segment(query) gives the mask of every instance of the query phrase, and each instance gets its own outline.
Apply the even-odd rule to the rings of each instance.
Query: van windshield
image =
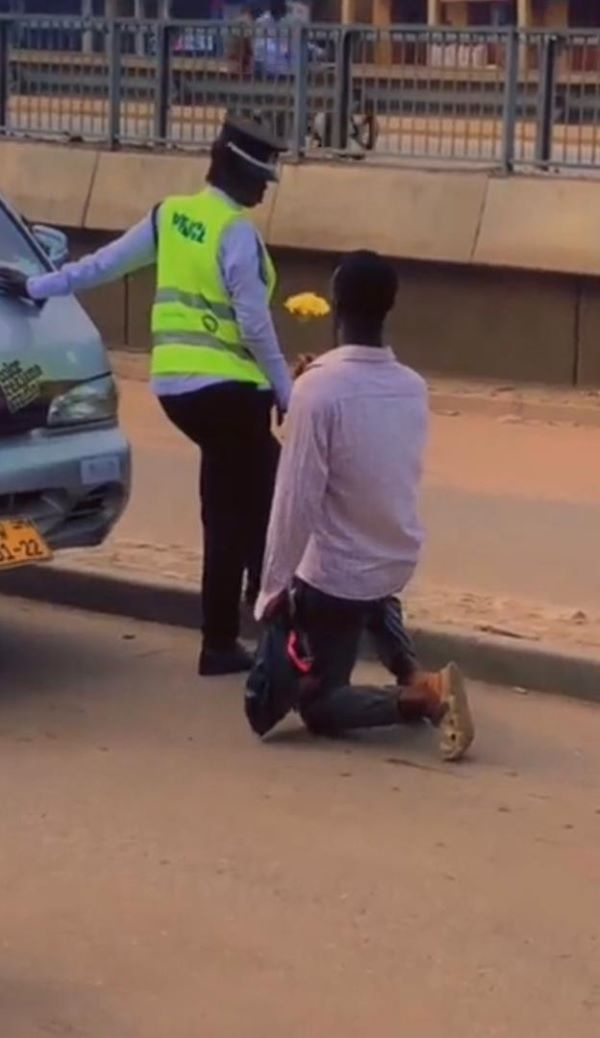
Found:
[[[13,267],[27,276],[37,275],[47,272],[48,267],[40,257],[35,248],[28,240],[27,236],[9,214],[2,204],[0,207],[0,265]]]

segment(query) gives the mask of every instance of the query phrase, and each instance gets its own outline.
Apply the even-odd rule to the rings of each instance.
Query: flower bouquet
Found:
[[[286,310],[293,316],[302,321],[306,322],[312,319],[327,316],[330,312],[330,307],[327,301],[323,297],[311,292],[305,292],[290,297],[286,300],[284,305]]]
[[[330,312],[330,306],[326,299],[312,292],[305,292],[290,297],[285,301],[284,306],[288,313],[302,323],[307,323],[313,320],[327,316]],[[314,360],[314,353],[303,353],[298,357],[293,369],[293,378],[299,378]]]
[[[293,317],[302,323],[307,323],[311,320],[327,316],[330,312],[330,306],[326,299],[312,292],[304,292],[287,298],[283,304],[286,311]],[[315,359],[314,353],[302,353],[295,361],[292,373],[294,379],[300,377]],[[283,439],[283,429],[280,425],[274,432],[281,443]]]

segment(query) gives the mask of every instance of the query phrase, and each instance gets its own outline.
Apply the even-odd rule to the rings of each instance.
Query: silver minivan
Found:
[[[103,344],[95,326],[74,298],[51,299],[40,309],[34,304],[0,295],[0,570],[50,558],[55,550],[96,545],[103,541],[127,504],[130,484],[130,450],[118,424],[118,394]],[[63,234],[50,228],[30,226],[0,197],[0,265],[12,266],[29,276],[51,270],[66,259],[67,243]]]

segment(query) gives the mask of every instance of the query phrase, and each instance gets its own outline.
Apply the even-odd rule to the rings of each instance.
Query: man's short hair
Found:
[[[383,321],[394,305],[398,289],[398,275],[392,262],[377,253],[367,250],[358,250],[343,257],[334,274],[333,289],[337,311],[342,316],[372,322]]]

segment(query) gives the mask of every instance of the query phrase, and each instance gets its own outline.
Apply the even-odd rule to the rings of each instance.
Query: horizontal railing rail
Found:
[[[437,164],[488,165],[508,171],[525,168],[549,171],[569,169],[600,170],[600,30],[443,29],[414,26],[375,27],[293,23],[118,19],[28,15],[0,15],[0,136],[91,142],[111,148],[122,146],[205,149],[211,146],[226,111],[257,119],[269,126],[297,162],[305,156]]]

